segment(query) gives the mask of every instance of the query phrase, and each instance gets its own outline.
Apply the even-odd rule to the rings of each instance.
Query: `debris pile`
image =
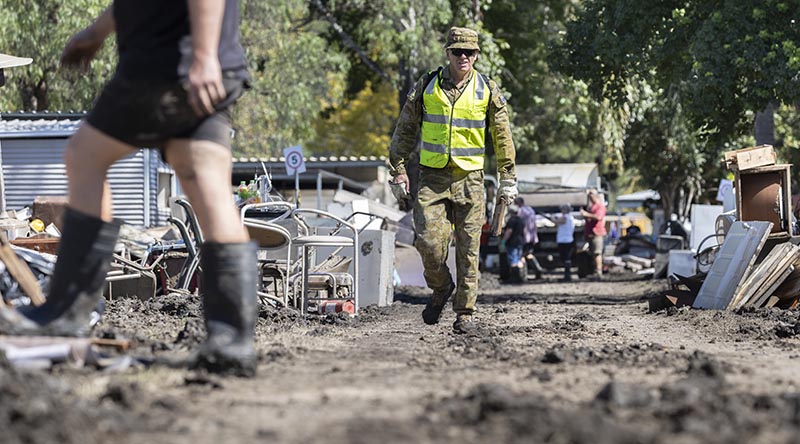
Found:
[[[651,311],[673,306],[692,306],[697,308],[734,310],[746,307],[767,307],[796,308],[800,302],[800,252],[792,218],[789,164],[775,164],[776,156],[771,146],[763,145],[725,153],[723,164],[733,171],[736,194],[736,221],[727,226],[718,224],[716,234],[724,239],[714,251],[714,259],[709,269],[691,276],[671,275],[671,288],[650,302]]]

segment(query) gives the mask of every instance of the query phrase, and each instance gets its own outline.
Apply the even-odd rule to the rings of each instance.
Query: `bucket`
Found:
[[[3,230],[8,240],[13,240],[19,237],[27,237],[29,233],[28,221],[26,221],[15,219],[0,219],[0,230]]]

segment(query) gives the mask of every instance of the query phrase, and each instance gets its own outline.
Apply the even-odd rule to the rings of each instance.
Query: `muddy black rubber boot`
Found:
[[[201,369],[214,373],[248,377],[254,376],[256,371],[257,357],[254,346],[255,325],[257,318],[257,246],[254,242],[240,243],[224,243],[204,242],[201,247],[201,263],[203,271],[201,283],[207,338],[190,362],[190,368]]]
[[[91,329],[90,325],[92,313],[101,297],[106,277],[110,267],[121,224],[119,221],[105,222],[98,218],[67,208],[64,213],[63,226],[63,234],[59,243],[58,257],[54,272],[49,284],[49,293],[44,304],[38,307],[28,306],[15,310],[0,310],[0,332],[4,334],[20,335],[69,336],[87,336]]]
[[[453,325],[453,329],[454,333],[459,334],[466,334],[473,333],[477,332],[477,324],[473,321],[472,315],[466,314],[458,314],[456,320]]]
[[[434,292],[429,301],[426,305],[422,313],[422,317],[425,324],[430,325],[434,325],[438,323],[442,312],[447,302],[456,288],[455,284],[451,282],[450,287],[442,293]]]

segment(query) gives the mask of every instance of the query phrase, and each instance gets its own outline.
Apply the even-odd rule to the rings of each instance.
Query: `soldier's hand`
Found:
[[[394,177],[393,183],[398,184],[402,184],[406,193],[410,193],[410,186],[409,179],[407,174],[399,174]]]
[[[198,116],[211,115],[214,111],[214,105],[218,103],[225,98],[225,91],[222,80],[222,73],[218,58],[214,56],[208,57],[195,57],[189,71],[187,81],[183,84],[188,94],[188,101]]]
[[[61,66],[72,69],[78,69],[82,71],[87,71],[90,63],[104,42],[104,38],[100,38],[91,26],[90,26],[73,35],[70,39],[62,52],[60,59]]]
[[[499,184],[498,194],[509,203],[513,202],[519,193],[515,179],[502,179]]]
[[[399,208],[402,211],[409,211],[412,205],[412,201],[409,189],[408,176],[404,174],[396,176],[390,184],[391,191],[398,202]]]

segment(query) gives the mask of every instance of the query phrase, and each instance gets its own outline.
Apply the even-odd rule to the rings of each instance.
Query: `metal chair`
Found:
[[[275,201],[244,205],[240,213],[243,224],[248,231],[250,238],[258,243],[260,249],[266,252],[286,249],[286,257],[282,259],[259,258],[259,286],[258,293],[259,297],[289,307],[289,276],[293,271],[294,265],[291,259],[292,249],[292,235],[288,229],[275,223],[289,218],[295,206],[288,202]],[[265,218],[248,217],[244,216],[251,210],[265,210]],[[266,291],[271,282],[275,295],[270,294]],[[278,280],[282,285],[282,295],[278,296]]]
[[[200,262],[199,249],[204,241],[204,238],[195,213],[190,203],[184,197],[180,197],[175,200],[176,204],[182,207],[186,214],[186,220],[184,221],[172,216],[166,219],[177,228],[185,244],[188,256],[181,271],[176,290],[188,292],[192,278],[200,267]]]
[[[354,313],[358,312],[358,275],[359,271],[358,252],[358,231],[354,225],[330,213],[321,210],[313,209],[298,208],[291,212],[291,217],[297,221],[299,230],[303,232],[291,241],[294,247],[300,247],[302,251],[302,270],[301,289],[299,293],[299,298],[295,298],[295,302],[298,303],[304,314],[307,313],[309,301],[352,300],[354,305]],[[336,277],[336,273],[320,270],[311,271],[315,268],[312,262],[312,250],[319,247],[332,247],[337,248],[333,254],[344,248],[352,248],[353,276],[346,273],[339,273],[346,276],[344,280],[352,282],[352,294],[344,297],[336,297],[340,284],[347,283]],[[330,235],[311,234],[311,230],[303,214],[312,214],[318,217],[330,219],[337,223]],[[319,286],[323,285],[333,289],[328,297],[308,297],[313,283],[317,288],[319,294]],[[337,234],[341,228],[347,228],[353,233],[352,237],[344,236]],[[311,277],[318,277],[312,282]]]

